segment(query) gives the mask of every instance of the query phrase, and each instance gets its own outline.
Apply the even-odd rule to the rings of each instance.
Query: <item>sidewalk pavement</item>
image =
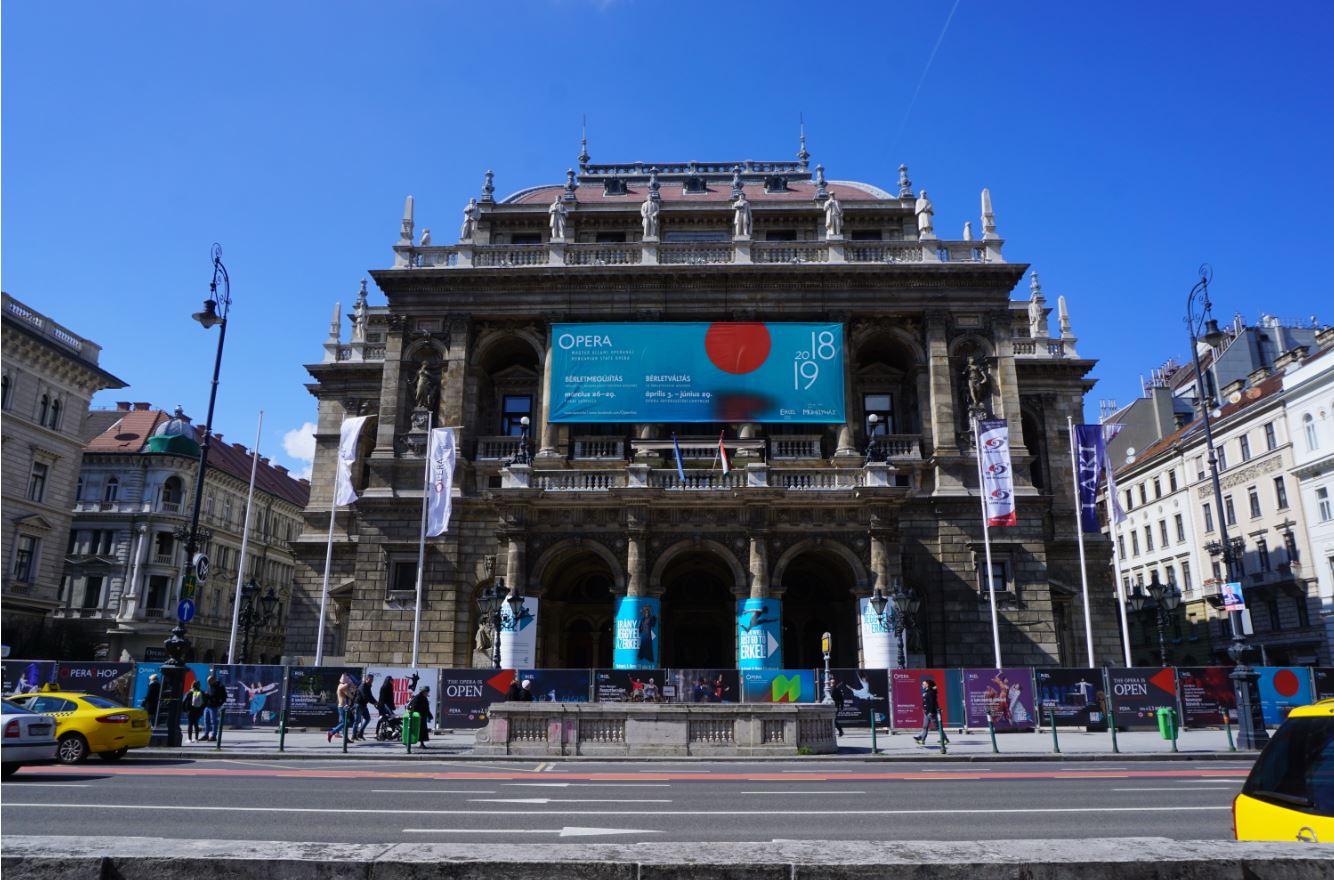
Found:
[[[1114,752],[1111,732],[1089,733],[1080,728],[1058,728],[1059,755],[1055,750],[1050,729],[1025,733],[997,733],[995,752],[987,731],[949,729],[946,755],[940,754],[939,733],[934,731],[924,747],[914,740],[915,731],[877,732],[874,756],[871,735],[867,728],[845,727],[846,735],[838,738],[838,755],[786,756],[771,758],[680,758],[630,757],[562,758],[555,756],[545,760],[574,760],[612,762],[621,760],[686,762],[702,760],[740,762],[755,760],[829,760],[833,758],[859,760],[1106,760],[1229,759],[1251,761],[1256,753],[1230,749],[1226,731],[1219,729],[1181,731],[1174,754],[1171,741],[1163,739],[1157,731],[1119,732],[1116,737],[1118,752]],[[129,758],[177,758],[244,757],[252,759],[408,759],[407,749],[401,742],[349,741],[346,756],[340,736],[329,742],[324,731],[303,730],[287,732],[280,752],[278,732],[273,728],[225,729],[219,750],[213,742],[184,743],[179,749],[156,747],[133,751]],[[511,759],[471,755],[476,733],[475,729],[434,732],[426,749],[413,745],[411,760],[475,760],[493,762]]]

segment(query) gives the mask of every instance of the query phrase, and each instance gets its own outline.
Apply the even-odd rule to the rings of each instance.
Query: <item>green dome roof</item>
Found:
[[[159,425],[147,442],[145,453],[168,453],[200,458],[201,452],[195,428],[184,414],[182,408],[178,405],[173,416]]]

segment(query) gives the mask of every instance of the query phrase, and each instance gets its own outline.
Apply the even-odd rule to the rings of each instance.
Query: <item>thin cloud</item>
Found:
[[[293,477],[310,479],[315,449],[315,439],[314,434],[317,427],[315,423],[305,422],[300,427],[286,432],[283,436],[282,443],[285,454],[291,459],[304,465],[302,468],[293,471]]]

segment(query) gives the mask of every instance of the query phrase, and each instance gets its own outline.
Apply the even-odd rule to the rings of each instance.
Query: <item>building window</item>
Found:
[[[36,537],[28,535],[19,535],[17,539],[13,565],[13,576],[16,581],[27,583],[34,581],[39,554],[39,541]]]
[[[1168,472],[1169,486],[1169,492],[1176,492],[1178,488],[1178,480],[1174,469]]]
[[[1264,601],[1266,608],[1271,630],[1278,631],[1282,629],[1281,616],[1279,610],[1277,599],[1271,598]]]
[[[1188,561],[1181,562],[1181,587],[1184,592],[1192,589],[1190,565]]]
[[[118,477],[110,477],[104,487],[104,496],[103,500],[106,502],[114,502],[118,500],[119,488],[119,482]]]
[[[888,435],[894,433],[892,395],[884,393],[869,393],[863,395],[863,403],[864,427],[867,437]],[[873,431],[870,420],[872,415],[876,415],[877,421]]]
[[[39,403],[37,420],[40,425],[46,425],[50,408],[50,396],[47,394],[43,394],[40,399]]]
[[[1307,451],[1315,452],[1319,447],[1317,431],[1313,416],[1309,413],[1303,415],[1303,427]]]
[[[1176,536],[1177,543],[1184,543],[1186,539],[1184,527],[1184,519],[1182,514],[1176,514],[1174,517]]]
[[[1213,532],[1215,528],[1213,518],[1213,513],[1211,507],[1208,503],[1202,504],[1202,510],[1205,528],[1205,532]]]
[[[1321,522],[1327,522],[1334,518],[1334,510],[1331,509],[1331,501],[1329,495],[1328,487],[1318,487],[1315,492],[1318,510],[1318,516]]]
[[[1144,528],[1145,544],[1146,552],[1154,552],[1154,540],[1152,526],[1147,524]]]
[[[1266,443],[1267,450],[1274,450],[1277,445],[1275,422],[1269,422],[1264,427],[1264,432]]]
[[[34,462],[31,470],[27,493],[28,500],[39,502],[43,500],[49,469],[47,464],[40,462]]]
[[[1195,460],[1197,476],[1197,480],[1203,480],[1205,477],[1205,473],[1204,456],[1197,456]]]
[[[1295,533],[1291,531],[1285,531],[1283,534],[1285,551],[1289,562],[1299,561],[1300,556],[1296,542]]]
[[[1167,584],[1177,586],[1177,582],[1175,566],[1168,564],[1165,568],[1165,579]]]
[[[1256,553],[1260,571],[1265,572],[1270,571],[1270,561],[1269,552],[1266,539],[1258,538],[1256,545]]]
[[[1254,487],[1248,487],[1248,497],[1250,513],[1251,518],[1259,518],[1262,514],[1258,490]]]
[[[153,575],[149,579],[148,591],[145,608],[161,612],[165,607],[170,581],[168,576]]]
[[[1162,498],[1162,489],[1160,477],[1154,477],[1153,482],[1154,494],[1155,500]]]
[[[1236,524],[1236,518],[1234,505],[1232,496],[1224,496],[1224,511],[1225,521],[1227,525],[1231,526]]]
[[[1133,510],[1133,496],[1131,490],[1127,489],[1125,493],[1125,500],[1124,509],[1127,511]]]
[[[1219,471],[1226,470],[1228,466],[1225,444],[1220,444],[1217,449],[1217,461]]]
[[[1288,501],[1285,481],[1282,476],[1274,477],[1274,486],[1275,490],[1276,506],[1278,510],[1283,510],[1288,508]]]
[[[1118,535],[1117,537],[1118,553],[1121,558],[1124,559],[1126,555],[1124,536]]]
[[[511,236],[511,244],[518,245],[534,245],[542,243],[542,238],[540,233],[513,233]]]
[[[1239,440],[1240,455],[1243,462],[1250,460],[1251,454],[1249,440],[1248,436],[1244,435]]]
[[[982,598],[988,598],[992,588],[999,594],[1008,591],[1008,563],[1004,561],[993,561],[991,566],[992,574],[991,584],[981,584]],[[979,579],[985,564],[984,560],[978,567]]]
[[[1147,488],[1147,484],[1141,483],[1139,486],[1139,493],[1141,505],[1147,504],[1148,500]]]
[[[392,563],[390,570],[389,592],[414,592],[416,587],[416,563],[412,561],[397,561]]]
[[[501,432],[506,436],[521,436],[523,432],[522,419],[526,417],[531,418],[532,404],[532,395],[504,395],[502,402],[502,415]]]
[[[1305,628],[1310,626],[1310,621],[1309,610],[1305,596],[1295,596],[1294,601],[1299,627]]]
[[[1213,579],[1216,581],[1222,581],[1222,573],[1221,564],[1217,559],[1212,562],[1212,569]]]
[[[92,609],[101,607],[101,599],[103,580],[103,576],[90,576],[85,578],[83,595],[80,607],[86,609]]]
[[[1140,544],[1137,530],[1131,530],[1131,537],[1132,555],[1136,556],[1140,555]]]
[[[1169,532],[1168,525],[1166,520],[1161,520],[1160,523],[1160,530],[1161,546],[1165,549],[1169,543]]]
[[[4,374],[2,380],[0,380],[0,407],[7,411],[11,407],[14,383],[8,374]]]

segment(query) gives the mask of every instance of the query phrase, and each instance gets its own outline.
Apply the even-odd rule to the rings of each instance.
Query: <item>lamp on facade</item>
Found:
[[[1165,585],[1159,581],[1158,573],[1154,572],[1147,587],[1147,593],[1137,585],[1132,593],[1127,596],[1126,602],[1129,610],[1133,613],[1138,613],[1148,608],[1155,613],[1158,635],[1161,666],[1168,666],[1168,655],[1166,645],[1166,626],[1171,615],[1179,605],[1182,597],[1175,584],[1170,583]],[[1150,607],[1148,603],[1150,599],[1154,604]]]
[[[1197,404],[1201,414],[1211,481],[1218,522],[1225,580],[1234,581],[1236,572],[1236,553],[1227,531],[1227,519],[1223,501],[1210,415],[1212,394],[1206,397],[1205,376],[1201,367],[1198,346],[1201,341],[1215,348],[1225,340],[1226,334],[1221,331],[1211,313],[1208,285],[1212,278],[1212,269],[1206,264],[1200,267],[1200,279],[1188,293],[1186,322],[1188,326],[1195,375]],[[1232,639],[1228,652],[1235,665],[1231,675],[1237,700],[1239,746],[1249,749],[1259,749],[1269,740],[1261,715],[1257,684],[1258,676],[1245,662],[1249,649],[1242,631],[1241,610],[1230,612]]]
[[[252,632],[255,628],[265,626],[272,622],[275,618],[280,600],[272,586],[261,596],[262,587],[253,577],[242,588],[242,605],[238,613],[238,622],[243,632],[241,664],[251,663]]]
[[[878,429],[880,417],[877,413],[872,413],[867,416],[868,427],[868,436],[865,456],[866,462],[882,461],[886,458],[879,442]]]
[[[914,621],[921,604],[920,598],[912,587],[905,588],[900,580],[895,578],[892,596],[897,611],[894,629],[899,648],[899,667],[904,668],[907,664],[907,654],[906,649],[907,635],[910,624]]]
[[[510,464],[531,465],[532,458],[529,446],[531,419],[526,415],[520,418],[521,434],[516,452],[510,460]]]

